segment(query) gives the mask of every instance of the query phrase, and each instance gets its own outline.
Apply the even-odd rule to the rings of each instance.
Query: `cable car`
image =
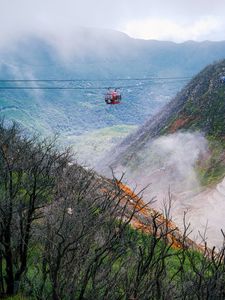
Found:
[[[112,105],[116,104],[120,104],[121,102],[122,97],[120,92],[115,89],[113,90],[109,88],[108,91],[105,96],[105,100],[106,104],[112,104]]]

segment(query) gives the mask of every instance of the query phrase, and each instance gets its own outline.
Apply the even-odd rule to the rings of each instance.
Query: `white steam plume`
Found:
[[[161,137],[150,142],[138,153],[137,152],[135,161],[130,161],[126,167],[119,166],[114,170],[118,177],[121,172],[125,172],[126,176],[131,184],[143,188],[149,184],[151,184],[151,188],[147,190],[149,194],[156,195],[159,199],[167,193],[169,188],[173,193],[177,193],[185,191],[192,191],[198,189],[199,185],[198,177],[195,169],[197,160],[207,152],[207,141],[201,133],[177,133]]]

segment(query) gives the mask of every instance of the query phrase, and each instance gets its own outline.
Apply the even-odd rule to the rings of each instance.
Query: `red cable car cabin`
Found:
[[[116,90],[110,90],[109,88],[109,90],[105,96],[105,100],[106,104],[120,104],[121,100],[121,98],[122,98],[120,93],[115,89]]]

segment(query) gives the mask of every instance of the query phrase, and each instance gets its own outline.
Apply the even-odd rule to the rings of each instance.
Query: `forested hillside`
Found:
[[[0,293],[2,298],[11,295],[23,295],[24,299],[94,299],[127,299],[204,299],[208,297],[212,299],[222,299],[224,294],[224,248],[218,253],[205,247],[200,248],[188,238],[189,226],[185,227],[184,233],[180,234],[176,227],[170,220],[168,206],[165,212],[165,218],[146,204],[118,180],[108,180],[70,161],[71,156],[68,151],[61,153],[55,148],[55,141],[42,140],[38,137],[27,138],[15,125],[6,128],[2,122],[0,128],[0,195]]]

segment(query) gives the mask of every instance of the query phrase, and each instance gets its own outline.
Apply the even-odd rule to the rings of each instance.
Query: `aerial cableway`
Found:
[[[103,79],[38,79],[0,79],[0,91],[3,90],[105,90],[104,99],[106,104],[120,104],[122,99],[122,95],[121,90],[128,89],[142,88],[149,84],[153,84],[172,83],[175,81],[188,81],[191,77],[146,77],[142,78],[125,78]],[[109,82],[111,87],[105,85]],[[123,85],[117,84],[123,82]]]

